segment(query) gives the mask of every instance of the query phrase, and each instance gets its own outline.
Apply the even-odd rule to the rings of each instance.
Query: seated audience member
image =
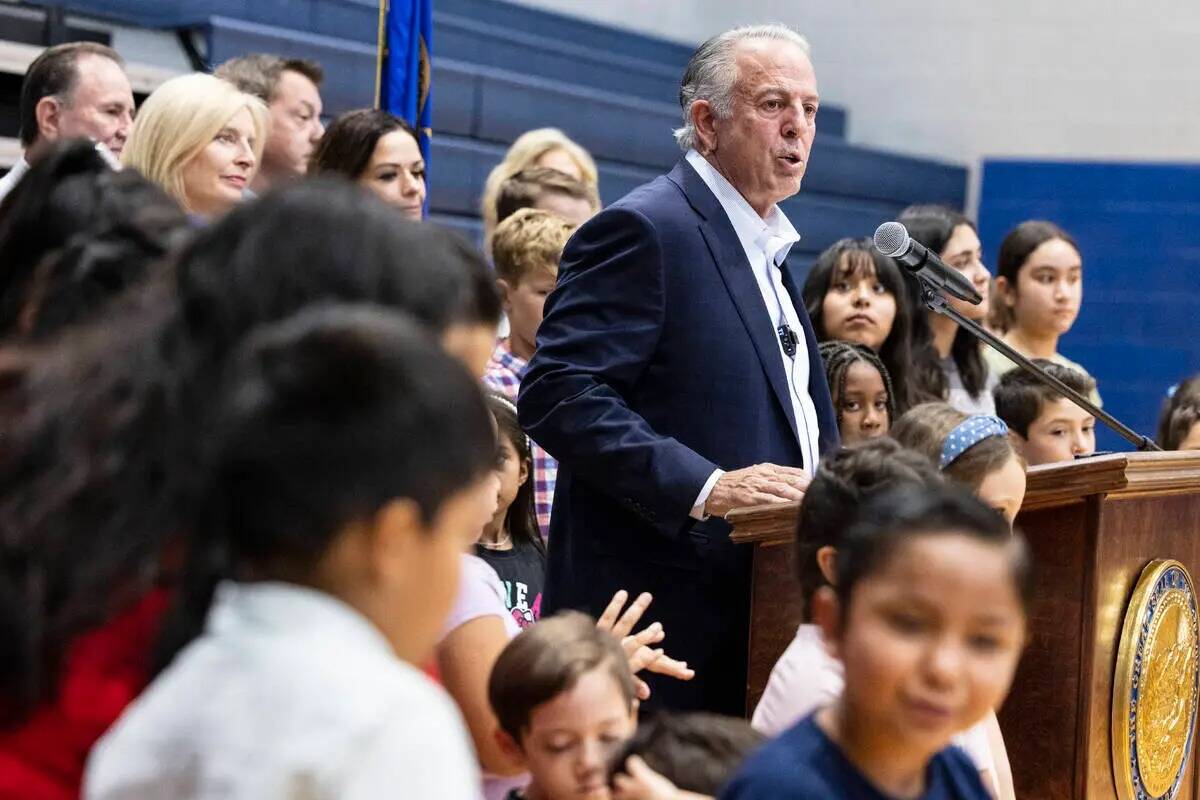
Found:
[[[1158,426],[1157,443],[1165,450],[1200,450],[1200,374],[1184,381],[1174,389],[1162,410]]]
[[[639,723],[637,731],[620,749],[612,760],[610,778],[614,800],[688,800],[715,796],[751,753],[766,740],[743,719],[701,712],[675,714],[663,712]]]
[[[484,375],[484,385],[515,402],[521,382],[536,347],[536,332],[541,322],[545,299],[554,288],[561,254],[575,227],[549,212],[525,209],[504,220],[497,229],[492,241],[492,255],[504,309],[509,321],[510,334],[496,343]],[[538,525],[543,537],[547,536],[557,472],[557,461],[534,442],[533,449],[535,508]]]
[[[75,138],[87,138],[119,157],[130,134],[135,106],[132,90],[124,69],[124,61],[113,49],[95,42],[70,42],[47,48],[27,67],[21,88],[18,112],[23,156],[0,181],[0,201],[9,193],[38,158],[46,146],[56,141]]]
[[[612,753],[635,731],[637,700],[634,679],[620,644],[579,612],[565,612],[542,621],[517,636],[498,656],[487,686],[487,695],[499,724],[494,738],[511,760],[524,766],[530,774],[527,788],[510,793],[509,800],[579,800],[607,800],[608,763]]]
[[[600,209],[600,204],[596,189],[558,170],[542,167],[531,167],[517,173],[502,183],[496,201],[497,224],[501,223],[521,209],[534,208],[552,213],[576,226],[583,224]]]
[[[958,487],[926,487],[917,492],[906,486],[870,499],[843,537],[836,556],[835,584],[815,592],[813,613],[833,654],[843,664],[844,688],[833,704],[813,713],[755,752],[720,796],[729,800],[780,798],[921,798],[927,800],[991,800],[978,770],[963,751],[951,745],[954,736],[976,725],[1005,700],[1025,641],[1030,580],[1026,547],[1000,516]]]
[[[308,312],[255,333],[231,360],[216,407],[202,478],[204,536],[210,552],[183,565],[186,576],[216,582],[204,634],[185,648],[101,740],[89,761],[84,792],[88,798],[283,797],[378,798],[398,790],[420,797],[474,798],[477,791],[475,762],[461,720],[446,695],[415,667],[428,659],[456,590],[462,537],[485,520],[491,486],[485,479],[494,450],[491,424],[471,376],[414,323],[397,315],[364,307],[337,306]]]
[[[2,385],[4,405],[25,410],[6,422],[0,462],[0,530],[0,627],[9,632],[0,677],[0,795],[27,798],[76,797],[88,749],[144,686],[153,669],[200,632],[205,619],[180,597],[176,572],[200,509],[191,482],[191,466],[200,460],[213,388],[229,355],[252,328],[288,317],[314,303],[369,303],[410,313],[436,337],[446,330],[466,294],[467,273],[457,239],[442,229],[398,221],[393,211],[368,193],[344,184],[313,181],[291,186],[245,205],[196,234],[165,271],[76,335],[38,352],[22,382]],[[179,607],[162,621],[173,597]]]
[[[320,65],[313,61],[265,54],[251,54],[231,59],[218,66],[214,74],[232,84],[244,93],[257,97],[267,106],[270,127],[261,153],[261,165],[251,185],[252,192],[260,194],[275,185],[297,179],[306,174],[311,156],[324,131],[321,116],[323,108],[319,88],[325,76]]]
[[[566,174],[594,190],[598,190],[598,172],[594,161],[589,153],[560,130],[553,128],[541,128],[525,132],[513,142],[502,161],[487,176],[480,203],[481,214],[484,224],[484,250],[490,252],[492,235],[497,225],[497,198],[502,184],[512,176],[530,167],[544,167],[554,169]]]
[[[1034,220],[1021,223],[1006,235],[1000,247],[997,266],[996,295],[992,302],[1002,306],[1007,329],[1002,340],[1027,358],[1046,359],[1091,378],[1082,366],[1068,359],[1058,351],[1059,339],[1068,332],[1077,318],[1081,306],[1083,289],[1082,260],[1076,243],[1068,233],[1051,222]],[[1016,364],[994,349],[985,346],[983,353],[992,373],[1000,376],[1016,368]],[[1094,386],[1089,393],[1092,402],[1099,406],[1100,398]]]
[[[944,400],[966,414],[993,414],[994,410],[992,392],[998,377],[991,373],[983,357],[979,341],[950,318],[927,309],[922,302],[917,284],[909,278],[909,301],[912,306],[912,347],[913,369],[909,372],[914,400]],[[948,304],[967,318],[983,324],[989,312],[991,299],[989,293],[991,276],[982,262],[982,249],[975,225],[963,215],[944,206],[920,205],[906,208],[898,218],[913,239],[939,255],[946,264],[960,271],[983,298],[980,304],[973,304],[951,297]]]
[[[361,109],[348,112],[338,117],[328,128],[313,154],[309,170],[311,175],[339,174],[371,190],[410,219],[419,220],[423,218],[427,190],[425,162],[420,149],[417,133],[407,121],[380,109]]]
[[[753,712],[752,726],[767,736],[777,736],[814,711],[834,703],[844,687],[843,666],[831,652],[813,616],[814,597],[822,587],[836,586],[835,558],[843,536],[866,501],[884,492],[902,487],[914,492],[943,484],[940,474],[925,456],[902,448],[892,439],[882,439],[843,449],[826,458],[810,484],[801,507],[795,547],[797,570],[802,592],[804,623],[799,626],[795,637],[773,668],[760,702]],[[1011,782],[1006,752],[994,712],[977,725],[955,737],[955,743],[964,748],[980,772],[982,780],[1003,800],[1012,799],[1011,784],[1005,792],[1000,787]]]
[[[212,219],[225,213],[242,201],[245,190],[253,181],[258,169],[268,124],[266,108],[259,99],[239,91],[231,84],[211,75],[191,74],[170,79],[157,88],[141,106],[121,161],[161,186],[190,213],[199,218]]]
[[[837,417],[838,427],[842,444],[849,445],[885,436],[897,415],[894,397],[894,385],[882,360],[869,346],[845,341],[825,341],[819,347]]]
[[[42,155],[5,202],[5,212],[0,215],[0,263],[5,264],[0,290],[0,338],[27,340],[44,339],[66,327],[99,315],[110,298],[148,277],[171,248],[188,234],[187,220],[175,202],[135,172],[114,172],[89,140],[75,139],[46,144]]]
[[[910,395],[909,369],[912,360],[911,349],[912,310],[905,279],[893,260],[882,256],[874,247],[871,239],[842,239],[823,252],[815,262],[805,282],[802,294],[818,340],[822,342],[834,340],[860,343],[878,353],[886,367],[897,393],[891,397],[898,413],[903,413],[915,401]]]
[[[498,463],[495,470],[500,480],[496,512],[484,528],[474,547],[475,554],[495,570],[505,590],[504,605],[520,627],[525,629],[541,617],[541,597],[545,581],[546,551],[534,511],[533,470],[530,441],[518,424],[516,408],[511,401],[495,393],[487,393],[486,399],[499,431]]]
[[[968,487],[987,504],[1003,515],[1011,524],[1019,511],[1024,498],[1026,483],[1026,463],[1014,447],[1007,424],[1000,418],[988,415],[967,415],[945,403],[926,403],[915,407],[899,418],[889,433],[897,442],[926,456],[949,478]]]
[[[1065,461],[1095,453],[1095,418],[1035,377],[1020,369],[1012,369],[1004,374],[994,392],[997,415],[1007,424],[1018,452],[1030,466]],[[1045,359],[1034,359],[1034,363],[1071,389],[1085,397],[1095,389],[1095,381],[1084,373]]]

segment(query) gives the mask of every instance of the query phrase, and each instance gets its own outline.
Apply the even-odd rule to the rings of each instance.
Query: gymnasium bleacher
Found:
[[[691,48],[679,44],[496,0],[434,0],[434,128],[429,194],[432,218],[478,237],[478,199],[485,177],[514,138],[528,129],[550,125],[561,128],[593,153],[600,167],[602,200],[611,203],[633,187],[670,168],[680,155],[670,134],[680,121],[676,90]],[[23,4],[25,8],[56,7],[93,22],[170,32],[201,68],[247,52],[262,51],[316,59],[324,65],[328,77],[322,93],[330,115],[373,101],[378,21],[378,0],[56,0]],[[841,236],[866,236],[910,202],[939,202],[963,206],[968,175],[964,167],[864,148],[849,141],[850,121],[833,99],[821,108],[817,141],[802,193],[783,205],[803,237],[793,259],[803,268],[822,249]],[[16,136],[14,93],[3,92],[0,137]],[[155,77],[154,64],[143,64],[139,52],[125,52],[135,68]],[[5,80],[21,73],[20,62],[0,60]],[[0,155],[13,156],[11,139]]]

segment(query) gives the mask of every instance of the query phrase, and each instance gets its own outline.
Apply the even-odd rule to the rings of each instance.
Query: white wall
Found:
[[[754,22],[782,21],[796,26],[810,38],[823,98],[848,108],[850,140],[897,151],[940,157],[975,166],[981,156],[1064,157],[1087,159],[1200,160],[1200,4],[1190,0],[1153,0],[1135,7],[1131,0],[556,0],[516,0],[521,3],[694,44],[730,26]]]

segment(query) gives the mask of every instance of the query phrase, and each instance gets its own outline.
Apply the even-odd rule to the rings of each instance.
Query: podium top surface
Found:
[[[1085,497],[1101,494],[1113,497],[1200,492],[1200,451],[1115,453],[1079,459],[1075,461],[1030,467],[1027,474],[1027,488],[1022,510],[1051,507],[1079,501]],[[726,516],[735,529],[730,538],[737,543],[779,543],[791,540],[794,535],[800,506],[799,500],[768,505],[735,509]]]

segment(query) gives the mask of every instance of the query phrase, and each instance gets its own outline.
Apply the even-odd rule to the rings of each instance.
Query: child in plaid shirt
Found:
[[[496,229],[492,242],[492,253],[504,309],[510,323],[510,335],[498,341],[484,376],[484,384],[515,403],[521,380],[536,347],[535,339],[542,317],[545,298],[554,289],[561,252],[575,227],[550,212],[533,209],[523,209],[504,220]],[[558,463],[543,449],[533,442],[533,469],[535,512],[539,529],[543,537],[547,536]]]

